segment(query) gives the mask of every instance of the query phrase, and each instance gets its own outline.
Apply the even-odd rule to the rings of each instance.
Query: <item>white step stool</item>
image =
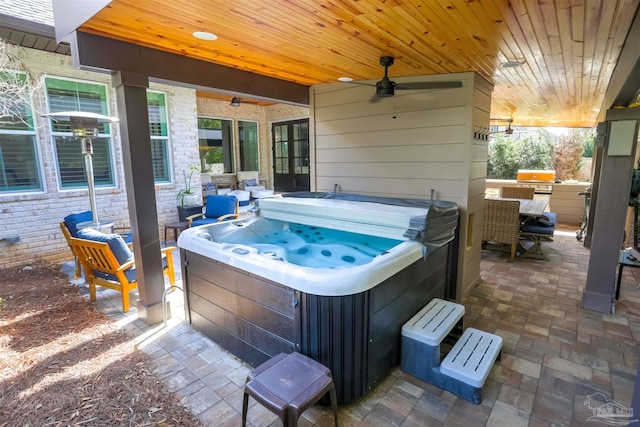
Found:
[[[442,362],[440,368],[441,373],[471,385],[477,388],[481,388],[489,374],[490,370],[499,354],[502,346],[502,338],[496,335],[485,332],[472,328],[467,328],[451,350]]]
[[[482,387],[495,360],[499,356],[503,340],[498,336],[470,328],[465,331],[441,363],[440,344],[451,332],[456,325],[461,323],[464,312],[464,306],[435,298],[402,327],[401,366],[403,371],[475,403],[480,403],[482,399]]]
[[[464,306],[459,304],[434,298],[410,320],[402,326],[402,335],[409,338],[422,342],[430,346],[438,346],[463,316],[465,312]]]

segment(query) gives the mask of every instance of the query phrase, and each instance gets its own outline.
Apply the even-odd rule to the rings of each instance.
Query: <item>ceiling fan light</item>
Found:
[[[501,63],[500,65],[504,68],[515,68],[520,66],[524,63],[523,62],[515,60],[511,60],[513,61],[506,61]]]
[[[230,106],[235,107],[239,107],[241,104],[241,99],[243,98],[237,97],[233,97],[233,98],[231,101]]]

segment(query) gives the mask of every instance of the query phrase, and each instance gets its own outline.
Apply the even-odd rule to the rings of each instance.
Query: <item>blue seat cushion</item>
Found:
[[[70,233],[74,237],[78,237],[78,230],[77,225],[80,223],[93,220],[92,211],[86,211],[84,212],[76,213],[68,215],[64,217],[64,221],[68,228]]]
[[[556,220],[557,216],[555,212],[546,212],[540,217],[536,219],[537,221],[540,225],[553,226],[556,224]]]
[[[192,226],[197,226],[215,223],[217,222],[217,218],[201,218],[192,221]]]
[[[99,232],[92,228],[86,228],[78,231],[78,238],[100,242],[106,242],[110,248],[120,265],[125,263],[133,259],[133,254],[122,237],[118,234],[107,234]]]
[[[543,219],[539,219],[531,217],[526,220],[521,229],[521,232],[527,233],[544,234],[549,235],[553,235],[555,228],[556,220],[557,216],[555,212],[547,212],[543,214]]]
[[[221,216],[234,213],[236,212],[237,198],[232,195],[208,195],[207,198],[206,208],[204,213],[205,217],[210,218],[216,219]]]
[[[93,272],[96,277],[106,280],[117,282],[118,280],[116,276],[112,274],[107,273],[93,270]],[[124,271],[125,276],[129,282],[133,282],[137,280],[136,267],[134,264],[133,266]],[[162,257],[162,265],[163,271],[167,266],[167,261],[166,256],[163,252]]]

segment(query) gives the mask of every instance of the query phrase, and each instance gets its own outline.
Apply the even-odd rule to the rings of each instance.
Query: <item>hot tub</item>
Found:
[[[187,314],[193,326],[242,359],[254,366],[281,352],[299,351],[326,365],[332,370],[339,402],[346,403],[361,397],[379,381],[399,362],[400,331],[403,324],[434,297],[445,298],[454,266],[451,243],[457,222],[457,208],[454,203],[368,198],[342,194],[335,198],[322,198],[314,193],[306,193],[299,197],[261,199],[257,216],[228,222],[192,228],[181,233],[178,242],[181,252]]]

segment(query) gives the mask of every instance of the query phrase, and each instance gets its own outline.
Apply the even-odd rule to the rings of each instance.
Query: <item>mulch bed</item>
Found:
[[[181,405],[177,396],[168,390],[153,372],[153,363],[147,354],[134,348],[131,337],[96,310],[93,304],[80,294],[79,288],[69,283],[69,278],[59,271],[59,266],[36,265],[31,268],[0,269],[0,362],[0,426],[112,426],[119,425],[136,426],[165,425],[196,426],[200,424],[193,414]]]

